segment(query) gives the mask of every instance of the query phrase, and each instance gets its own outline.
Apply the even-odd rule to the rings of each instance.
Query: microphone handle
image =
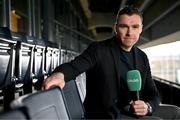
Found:
[[[139,97],[139,91],[136,91],[137,100],[141,99]]]

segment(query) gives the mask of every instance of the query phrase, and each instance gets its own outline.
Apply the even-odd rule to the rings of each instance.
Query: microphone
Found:
[[[131,70],[127,72],[127,82],[128,88],[131,92],[132,91],[136,92],[137,100],[139,100],[139,92],[141,89],[141,81],[142,83],[140,72],[137,70]]]

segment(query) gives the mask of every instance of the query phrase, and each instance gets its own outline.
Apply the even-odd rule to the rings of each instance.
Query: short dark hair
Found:
[[[131,15],[135,14],[140,16],[140,17],[143,22],[143,14],[142,13],[138,8],[130,6],[127,6],[123,8],[120,8],[117,14],[116,19],[116,23],[117,23],[119,16],[124,15],[124,14]]]

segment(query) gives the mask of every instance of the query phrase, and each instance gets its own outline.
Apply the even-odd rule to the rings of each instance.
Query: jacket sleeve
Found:
[[[88,47],[83,53],[76,57],[75,58],[75,59],[67,63],[62,64],[56,68],[53,72],[53,73],[56,72],[62,72],[64,74],[65,80],[66,81],[68,81],[74,79],[80,74],[84,72],[95,65],[96,63],[96,51],[95,53],[96,49],[97,43],[93,42],[94,43],[91,43]]]

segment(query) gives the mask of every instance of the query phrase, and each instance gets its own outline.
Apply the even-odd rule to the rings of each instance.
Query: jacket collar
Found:
[[[110,47],[111,52],[113,57],[113,59],[115,66],[117,77],[118,81],[120,81],[120,73],[119,75],[121,66],[119,63],[120,59],[119,55],[119,51],[120,49],[118,44],[119,44],[116,39],[116,37],[112,37],[114,38],[111,38]],[[140,68],[138,60],[139,56],[138,58],[139,55],[137,54],[138,50],[138,48],[134,46],[133,45],[132,50],[134,52],[134,56],[135,64],[134,62],[135,66],[135,69],[140,69],[141,67]]]

